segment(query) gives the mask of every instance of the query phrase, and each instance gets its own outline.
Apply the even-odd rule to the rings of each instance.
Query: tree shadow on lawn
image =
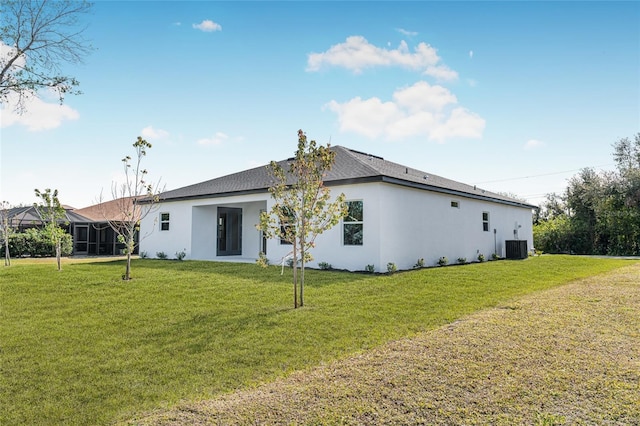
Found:
[[[259,283],[292,283],[293,268],[285,267],[283,274],[281,266],[274,265],[263,268],[255,264],[226,262],[189,260],[185,261],[146,259],[133,259],[132,264],[132,273],[134,277],[143,275],[142,271],[146,269],[161,270],[171,273],[185,272],[208,277],[212,276],[227,277],[231,280],[249,280]],[[346,284],[366,281],[376,277],[377,275],[345,271],[309,269],[305,269],[305,285],[310,285],[314,287],[321,287],[336,284]],[[124,261],[95,263],[102,265],[106,263],[121,264],[124,268]]]

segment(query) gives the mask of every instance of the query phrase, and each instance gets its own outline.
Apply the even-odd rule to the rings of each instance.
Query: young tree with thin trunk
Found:
[[[131,279],[131,257],[142,238],[139,234],[141,220],[154,211],[154,205],[158,200],[158,195],[161,191],[159,187],[160,181],[154,185],[145,181],[148,171],[142,168],[142,161],[152,145],[144,139],[139,136],[133,146],[135,150],[135,157],[127,156],[122,159],[124,169],[125,181],[120,184],[114,182],[112,186],[112,194],[117,210],[117,215],[112,215],[104,211],[102,213],[105,219],[116,234],[119,242],[125,245],[126,267],[123,279],[127,281]]]
[[[8,202],[2,201],[0,204],[0,241],[4,246],[5,255],[4,258],[4,266],[11,266],[11,261],[9,247],[9,241],[14,231],[9,220],[9,209],[10,207]]]
[[[93,5],[85,1],[61,0],[0,0],[0,103],[11,101],[18,112],[23,112],[25,108],[25,100],[30,97],[37,97],[40,90],[51,90],[56,92],[62,104],[65,94],[79,94],[79,83],[74,77],[61,74],[62,64],[79,64],[92,49],[83,36],[85,28],[81,21],[82,16],[89,12]],[[16,96],[10,100],[11,95]]]
[[[43,192],[35,188],[35,195],[40,199],[39,203],[34,203],[34,207],[38,213],[44,225],[46,232],[55,248],[57,267],[58,271],[62,271],[61,264],[61,249],[62,239],[66,232],[60,225],[65,223],[66,213],[64,209],[61,205],[58,198],[58,191],[56,188],[53,192],[48,188]]]
[[[310,249],[314,247],[316,237],[337,224],[348,213],[344,194],[340,194],[334,201],[330,202],[331,196],[330,191],[323,183],[326,172],[330,170],[335,160],[335,152],[330,150],[330,146],[318,146],[314,140],[308,141],[305,132],[298,130],[298,148],[294,158],[288,165],[288,171],[279,164],[272,161],[268,167],[276,183],[269,189],[275,202],[270,211],[263,212],[260,217],[260,223],[256,226],[269,238],[278,238],[292,245],[293,282],[294,286],[294,308],[304,306],[304,283],[305,263],[312,260]],[[298,277],[298,262],[301,262],[300,273]]]

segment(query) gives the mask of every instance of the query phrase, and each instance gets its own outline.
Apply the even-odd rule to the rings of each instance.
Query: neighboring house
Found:
[[[25,207],[16,207],[8,209],[7,214],[10,227],[17,232],[23,232],[27,229],[32,228],[40,228],[45,225],[37,209],[33,206],[27,206]],[[59,226],[75,238],[80,230],[87,227],[92,220],[76,212],[72,207],[66,206],[62,206],[65,211],[65,217],[59,221]]]
[[[73,255],[121,255],[125,245],[117,241],[117,235],[109,225],[108,221],[122,221],[122,209],[128,207],[133,201],[134,197],[127,197],[79,209],[75,209],[68,206],[63,206],[65,210],[65,218],[60,221],[60,226],[73,236]],[[8,208],[8,217],[12,228],[17,232],[23,232],[26,228],[43,227],[43,222],[35,206]],[[137,246],[134,254],[138,253]],[[136,243],[139,238],[136,234]]]
[[[385,272],[389,262],[395,263],[399,269],[411,269],[421,257],[427,265],[435,265],[440,257],[446,256],[452,264],[462,257],[474,262],[480,253],[489,259],[493,253],[505,257],[505,240],[525,240],[529,248],[533,249],[532,212],[535,207],[524,202],[387,161],[380,157],[338,146],[330,148],[337,153],[335,163],[324,179],[325,185],[331,188],[333,198],[344,192],[351,214],[333,228],[318,237],[312,253],[315,260],[308,265],[316,268],[319,262],[325,262],[338,269],[361,270],[372,264],[378,272]],[[166,192],[161,195],[156,214],[151,214],[141,221],[141,232],[148,236],[141,243],[141,251],[154,258],[160,251],[172,258],[174,253],[185,251],[190,259],[248,262],[256,260],[262,251],[272,263],[279,263],[292,248],[277,239],[266,240],[256,228],[260,212],[268,210],[275,203],[267,189],[274,183],[269,170],[263,166]],[[280,162],[286,170],[290,159]]]
[[[124,212],[131,211],[132,204],[136,198],[134,197],[125,197],[90,206],[85,208],[74,210],[74,213],[81,215],[89,219],[90,223],[76,226],[74,236],[74,254],[79,255],[117,255],[122,254],[125,248],[125,244],[118,241],[118,237],[108,222],[121,222],[125,221]],[[136,244],[138,241],[138,233],[136,233],[135,238]],[[134,254],[138,253],[137,244],[134,250]]]

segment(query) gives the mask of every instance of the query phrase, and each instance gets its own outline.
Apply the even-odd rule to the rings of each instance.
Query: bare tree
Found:
[[[4,258],[4,266],[11,266],[11,261],[9,247],[9,242],[10,238],[14,231],[9,218],[10,207],[8,202],[2,201],[0,204],[0,241],[4,246],[5,255]]]
[[[34,207],[38,213],[46,230],[51,242],[55,248],[57,267],[58,271],[61,271],[61,263],[62,239],[66,232],[60,226],[66,220],[66,213],[64,209],[61,205],[58,198],[58,189],[52,190],[48,188],[43,192],[35,188],[35,195],[40,199],[40,203],[34,203]]]
[[[261,213],[259,227],[269,239],[275,237],[292,244],[292,250],[294,297],[294,308],[304,305],[304,281],[305,263],[312,259],[310,249],[315,246],[316,237],[337,224],[348,212],[344,194],[340,194],[333,202],[329,202],[331,197],[330,191],[323,183],[324,176],[331,168],[335,160],[335,152],[330,150],[330,146],[318,146],[314,140],[308,141],[305,132],[298,130],[298,147],[295,157],[289,164],[289,169],[285,170],[282,166],[272,161],[269,167],[276,183],[269,190],[275,202],[270,211]],[[297,262],[301,261],[301,269],[299,279],[297,272]]]
[[[113,203],[116,208],[116,214],[102,210],[102,215],[116,234],[119,242],[125,245],[125,253],[127,257],[125,273],[122,280],[131,280],[131,257],[143,236],[139,236],[140,230],[140,222],[148,215],[155,210],[154,206],[158,200],[158,195],[161,191],[159,181],[155,184],[146,182],[147,170],[142,168],[141,164],[148,150],[153,146],[139,135],[133,146],[135,150],[135,158],[128,156],[122,159],[125,177],[125,182],[120,184],[113,182],[112,189]]]
[[[25,108],[24,100],[31,96],[38,96],[38,90],[47,89],[56,92],[62,104],[65,94],[79,94],[79,83],[74,77],[61,74],[61,65],[69,63],[81,63],[83,59],[92,49],[83,36],[85,27],[81,25],[81,17],[91,9],[92,5],[85,1],[59,0],[0,0],[0,102],[5,103],[12,94],[17,96],[15,108],[19,112],[23,112]]]

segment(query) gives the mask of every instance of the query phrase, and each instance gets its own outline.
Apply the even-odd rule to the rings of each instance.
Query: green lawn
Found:
[[[124,262],[64,263],[62,272],[57,272],[53,263],[17,261],[11,267],[0,269],[0,424],[108,424],[157,408],[167,408],[181,401],[205,399],[226,391],[252,386],[275,378],[447,323],[467,314],[534,292],[621,267],[631,261],[565,256],[543,256],[521,261],[505,261],[412,271],[385,277],[327,271],[307,271],[304,309],[293,310],[290,269],[281,277],[279,268],[260,269],[254,265],[188,261],[134,260],[131,283],[121,281]]]

